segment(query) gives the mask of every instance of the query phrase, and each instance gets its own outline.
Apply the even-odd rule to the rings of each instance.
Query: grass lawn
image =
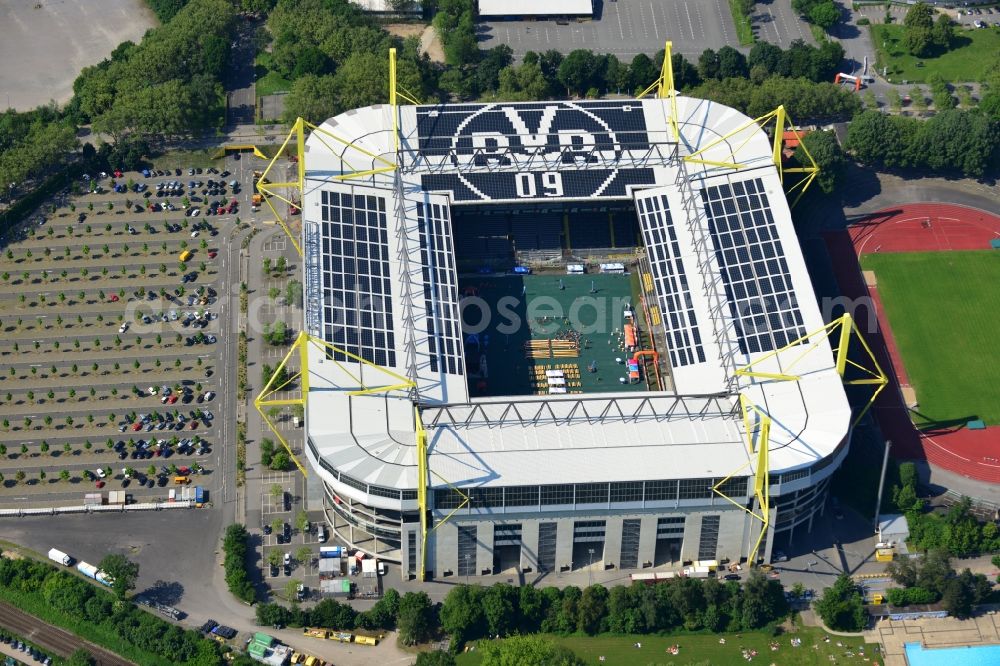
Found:
[[[571,649],[587,663],[596,666],[634,666],[709,664],[713,666],[744,666],[748,663],[741,654],[741,648],[757,650],[758,654],[751,663],[774,664],[781,666],[828,666],[833,663],[867,665],[882,661],[864,661],[864,657],[875,654],[875,645],[865,645],[864,655],[857,651],[863,639],[832,636],[829,643],[825,642],[826,634],[818,628],[804,627],[774,638],[764,632],[752,632],[740,634],[685,634],[674,636],[622,636],[608,635],[592,637],[586,636],[546,636],[550,639]],[[475,666],[481,662],[480,655],[476,650],[459,655],[457,659],[459,666]],[[680,646],[680,653],[675,657],[667,652],[667,648],[675,644]],[[802,639],[801,647],[791,647],[790,640],[794,636]],[[769,647],[770,642],[777,642],[780,649],[772,652]],[[636,641],[642,644],[641,648],[634,648]],[[725,637],[725,644],[720,644],[720,637]],[[600,656],[606,657],[604,662],[599,661]]]
[[[754,43],[754,37],[750,17],[743,13],[739,3],[735,0],[728,0],[738,39],[741,46],[749,45]]]
[[[188,176],[187,169],[193,167],[208,167],[221,165],[221,163],[213,157],[218,149],[210,149],[184,150],[172,150],[150,159],[153,169],[172,169],[181,168],[184,176]]]
[[[867,254],[862,257],[863,268],[875,271],[882,300],[911,383],[915,387],[920,413],[924,419],[937,422],[978,417],[990,424],[1000,424],[1000,362],[995,350],[1000,329],[1000,293],[995,289],[1000,280],[1000,255],[995,251]]]
[[[259,97],[273,94],[281,92],[289,92],[291,85],[291,81],[287,79],[271,68],[271,54],[263,52],[257,55],[255,62],[255,74],[257,78],[256,85],[256,95]]]
[[[933,73],[939,74],[949,83],[980,81],[995,60],[994,55],[1000,51],[1000,29],[957,29],[954,48],[938,56],[926,58],[919,58],[907,53],[903,45],[904,26],[892,24],[876,24],[871,26],[872,38],[878,55],[877,66],[880,71],[884,65],[888,67],[888,76],[893,83],[910,82],[926,82]],[[918,66],[917,62],[922,62],[924,66]]]

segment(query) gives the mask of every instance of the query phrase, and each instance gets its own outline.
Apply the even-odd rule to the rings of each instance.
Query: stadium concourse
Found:
[[[975,480],[1000,483],[1000,426],[993,425],[984,429],[970,429],[963,424],[920,430],[914,425],[904,401],[902,387],[909,386],[909,378],[877,287],[865,283],[859,259],[869,253],[923,252],[984,250],[1000,240],[1000,216],[984,211],[963,206],[939,203],[917,203],[897,206],[867,215],[844,231],[827,234],[826,239],[842,294],[850,298],[871,297],[877,313],[878,331],[870,332],[872,347],[884,368],[891,368],[892,390],[884,391],[875,404],[874,412],[885,437],[893,442],[893,453],[897,458],[926,460],[932,464]]]

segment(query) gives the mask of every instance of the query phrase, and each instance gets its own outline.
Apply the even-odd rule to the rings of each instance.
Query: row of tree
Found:
[[[232,524],[227,527],[223,540],[223,544],[225,579],[230,592],[238,598],[247,603],[252,603],[256,601],[256,590],[253,582],[248,574],[246,557],[249,547],[248,542],[249,534],[244,526],[240,524]]]
[[[76,126],[53,105],[47,105],[28,112],[19,112],[9,109],[0,115],[0,201],[17,193],[17,186],[27,180],[41,178],[53,170],[53,166],[59,163],[67,153],[77,148]]]
[[[899,483],[892,486],[891,500],[898,510],[906,515],[910,532],[910,544],[913,549],[926,552],[939,550],[958,557],[965,557],[983,553],[1000,551],[1000,529],[994,521],[980,521],[972,512],[972,502],[968,497],[964,497],[945,512],[937,513],[928,509],[925,501],[917,496],[918,477],[916,467],[913,463],[902,463],[899,467]]]
[[[123,558],[124,563],[104,559],[100,566],[116,577],[115,596],[86,580],[57,569],[44,561],[0,558],[0,597],[21,607],[47,607],[49,615],[44,619],[75,628],[85,627],[91,641],[102,635],[113,636],[136,649],[172,663],[202,666],[222,666],[226,662],[217,643],[203,638],[197,631],[184,629],[120,601],[130,585],[134,585],[137,567]]]
[[[894,582],[904,587],[891,589],[887,593],[888,602],[893,605],[904,606],[909,604],[941,602],[942,607],[955,617],[964,618],[971,616],[973,606],[985,602],[992,592],[992,585],[984,574],[974,574],[967,568],[958,574],[951,565],[949,555],[944,550],[932,550],[920,559],[903,556],[888,565],[887,572]]]
[[[967,177],[980,177],[1000,167],[1000,121],[977,109],[967,110],[949,109],[938,113],[926,120],[907,117],[886,115],[874,110],[867,110],[854,117],[849,127],[845,147],[859,161],[888,168],[916,168],[944,172],[959,173]]]
[[[119,45],[108,58],[97,65],[85,68],[73,84],[74,94],[69,110],[83,122],[92,122],[95,130],[109,134],[116,139],[132,133],[161,137],[187,136],[193,131],[221,125],[224,102],[221,80],[226,70],[230,43],[235,30],[235,12],[232,3],[225,0],[190,0],[168,23],[147,32],[140,44],[127,41]]]
[[[396,627],[407,645],[426,640],[440,629],[450,636],[456,649],[466,642],[486,636],[545,633],[615,633],[644,634],[675,630],[739,631],[757,629],[780,620],[788,611],[781,584],[754,570],[744,583],[682,578],[651,586],[639,584],[609,588],[597,584],[583,589],[572,586],[566,588],[519,586],[498,583],[489,587],[456,584],[439,607],[433,607],[423,593],[408,593],[402,597],[392,589],[370,610],[359,614],[350,607],[327,598],[311,609],[287,608],[278,604],[260,604],[257,609],[257,622],[262,625],[312,626],[342,630]]]
[[[296,604],[290,607],[275,603],[261,603],[256,608],[256,622],[262,626],[315,627],[349,631],[354,629],[375,630],[396,628],[400,639],[407,646],[429,641],[437,632],[440,625],[435,607],[425,592],[408,592],[402,596],[394,589],[388,589],[375,605],[367,611],[359,612],[349,605],[332,599],[324,599],[311,608],[302,608]]]

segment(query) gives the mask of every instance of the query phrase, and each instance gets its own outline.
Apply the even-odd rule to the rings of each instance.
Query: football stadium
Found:
[[[830,477],[846,455],[855,418],[844,387],[857,365],[846,358],[855,329],[849,319],[823,321],[793,227],[783,179],[792,170],[806,183],[815,170],[782,164],[783,109],[756,120],[719,104],[674,93],[668,59],[662,76],[641,99],[430,105],[408,104],[391,89],[390,103],[350,111],[327,120],[306,136],[299,121],[305,323],[296,347],[305,417],[307,465],[322,480],[326,518],[340,541],[401,565],[404,574],[419,578],[598,569],[677,571],[770,561],[775,545],[810,527],[824,508]],[[856,381],[881,386],[885,377],[878,371]],[[772,120],[776,144],[762,126]]]

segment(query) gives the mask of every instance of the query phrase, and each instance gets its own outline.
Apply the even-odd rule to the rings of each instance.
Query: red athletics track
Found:
[[[893,451],[897,457],[924,459],[935,465],[977,480],[1000,483],[1000,427],[993,426],[983,430],[968,430],[962,426],[918,433],[901,398],[900,386],[909,382],[876,288],[869,289],[864,283],[858,257],[867,253],[989,249],[991,240],[1000,238],[1000,216],[977,209],[950,204],[924,203],[896,206],[867,216],[844,231],[830,233],[825,238],[833,262],[835,275],[843,295],[852,298],[871,297],[877,311],[878,331],[867,335],[880,364],[890,374],[892,382],[875,403],[873,411],[885,436],[893,441]],[[867,313],[858,312],[859,319]]]

